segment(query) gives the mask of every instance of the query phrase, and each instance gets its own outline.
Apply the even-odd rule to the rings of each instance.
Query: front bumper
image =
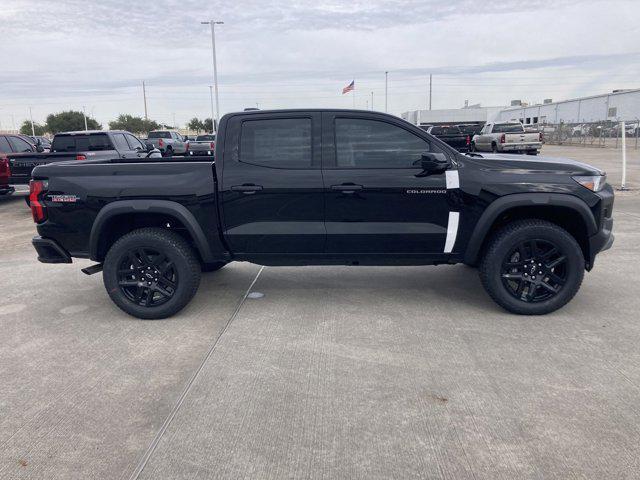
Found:
[[[13,193],[15,190],[16,189],[12,186],[6,185],[1,185],[0,188],[0,195],[7,195]]]
[[[71,257],[67,251],[54,240],[37,236],[32,239],[32,243],[38,254],[38,261],[45,263],[72,263]]]

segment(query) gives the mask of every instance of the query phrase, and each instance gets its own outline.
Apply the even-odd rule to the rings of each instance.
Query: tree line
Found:
[[[71,110],[48,115],[44,124],[33,122],[33,128],[35,135],[40,136],[44,135],[48,133],[55,134],[60,132],[85,130],[85,116],[83,112]],[[160,129],[163,126],[152,120],[148,120],[141,117],[124,114],[120,114],[114,121],[109,122],[109,129],[114,130],[125,130],[138,135],[147,133],[151,131]],[[211,117],[203,120],[194,117],[188,122],[187,126],[190,131],[201,132],[211,132],[213,128]],[[102,129],[102,125],[94,119],[88,116],[86,118],[86,125],[88,130],[98,130]],[[29,120],[25,120],[20,127],[20,133],[26,135],[32,135],[32,125]],[[164,128],[173,129],[172,126],[164,125]]]

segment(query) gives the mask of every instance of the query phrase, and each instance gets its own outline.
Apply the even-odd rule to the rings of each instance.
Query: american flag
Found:
[[[342,93],[343,94],[345,94],[355,89],[355,80],[353,80],[349,85],[343,88]]]

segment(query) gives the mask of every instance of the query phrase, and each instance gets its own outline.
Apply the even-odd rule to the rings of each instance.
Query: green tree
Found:
[[[150,120],[146,120],[141,117],[136,117],[126,114],[122,114],[114,121],[109,122],[109,128],[113,130],[125,130],[136,134],[147,133],[152,130],[158,129],[159,125],[155,122]]]
[[[202,121],[196,117],[195,117],[191,119],[187,125],[188,129],[192,131],[196,131],[198,133],[203,130],[205,129],[205,125],[203,121]]]
[[[206,118],[203,123],[203,127],[204,131],[209,132],[213,132],[212,118]]]
[[[20,128],[20,133],[24,135],[28,135],[28,136],[32,135],[32,126],[30,121],[26,120],[22,124]],[[34,121],[33,127],[34,125],[35,136],[43,136],[46,132],[46,127],[35,122]]]
[[[46,121],[46,130],[54,134],[59,132],[84,130],[85,126],[83,112],[77,111],[64,111],[62,112],[48,115]],[[98,130],[103,127],[93,118],[87,117],[87,128],[91,130]]]

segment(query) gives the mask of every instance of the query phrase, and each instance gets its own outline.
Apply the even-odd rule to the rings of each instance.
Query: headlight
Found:
[[[591,176],[576,176],[572,177],[575,181],[585,187],[592,191],[597,192],[601,190],[606,182],[606,175],[595,175]]]

